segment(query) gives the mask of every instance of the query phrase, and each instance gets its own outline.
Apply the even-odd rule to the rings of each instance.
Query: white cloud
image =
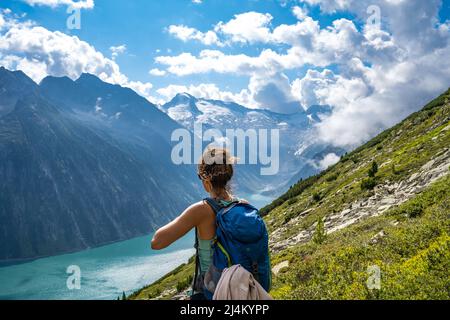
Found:
[[[265,104],[274,110],[284,110],[294,102],[300,103],[306,108],[316,104],[327,104],[333,108],[333,114],[317,126],[317,139],[340,146],[346,147],[358,145],[382,130],[396,123],[446,89],[450,83],[450,23],[439,23],[438,13],[442,2],[438,0],[423,1],[419,0],[302,0],[306,6],[292,8],[293,13],[298,19],[297,23],[272,26],[272,15],[253,12],[237,15],[227,23],[220,22],[214,29],[218,36],[225,38],[227,44],[261,45],[267,47],[255,56],[240,54],[227,54],[218,50],[203,50],[197,55],[186,52],[176,56],[159,56],[155,61],[166,67],[167,72],[181,76],[214,72],[224,74],[249,76],[249,86],[245,90],[247,101],[257,108]],[[346,19],[335,20],[329,27],[321,27],[319,22],[308,16],[306,7],[318,4],[327,13],[345,10],[355,15],[360,22],[366,21],[370,15],[367,10],[370,5],[378,5],[381,13],[381,29],[368,24],[358,29],[353,21]],[[296,70],[307,66],[311,69],[297,79],[283,79],[283,73],[288,70]]]
[[[0,12],[0,31],[1,31],[5,24],[6,23],[4,19],[2,14]]]
[[[331,12],[342,10],[349,10],[357,15],[363,21],[368,18],[367,8],[373,4],[380,6],[383,23],[387,29],[382,30],[366,25],[360,33],[364,37],[360,44],[354,47],[355,52],[352,59],[340,65],[340,74],[336,75],[330,71],[319,73],[315,71],[308,72],[304,78],[295,80],[292,86],[294,94],[306,104],[325,103],[333,106],[333,114],[317,126],[318,137],[323,141],[346,147],[355,146],[367,140],[384,129],[393,125],[412,112],[420,108],[429,100],[449,87],[450,81],[450,46],[449,41],[450,35],[447,23],[439,24],[437,18],[441,0],[426,1],[415,0],[405,1],[379,0],[371,1],[333,0],[304,0],[307,4],[320,5],[322,11]]]
[[[358,1],[350,0],[299,0],[299,1],[307,4],[312,6],[319,5],[322,11],[328,13],[334,13],[337,11],[342,10],[340,11],[350,8],[350,6],[357,4]]]
[[[363,38],[352,21],[341,19],[334,21],[331,27],[321,29],[318,22],[307,16],[307,10],[297,6],[293,8],[293,12],[300,20],[296,24],[290,25],[283,24],[271,29],[271,22],[273,18],[269,13],[248,12],[236,15],[228,22],[220,22],[214,27],[214,31],[210,31],[203,33],[191,27],[171,25],[168,29],[171,34],[184,41],[197,40],[207,45],[214,44],[229,45],[233,43],[252,44],[260,43],[262,44],[285,45],[291,46],[291,50],[287,50],[291,60],[300,60],[301,64],[309,63],[326,65],[330,63],[330,59],[344,58],[353,51],[354,46],[360,44]],[[211,40],[206,41],[206,34],[212,32]],[[219,35],[225,38],[222,42],[218,39]],[[280,60],[286,58],[280,54]]]
[[[325,69],[321,72],[309,69],[303,78],[294,80],[291,87],[291,92],[302,104],[306,108],[316,105],[330,105],[336,108],[343,108],[353,102],[366,97],[372,93],[373,89],[369,80],[360,74],[359,77],[353,76],[347,77],[334,74],[331,70]],[[348,62],[347,68],[353,71],[353,75],[357,73],[357,71],[364,72],[364,67],[359,59],[355,58]]]
[[[247,12],[245,13],[235,15],[233,19],[228,22],[219,22],[214,29],[217,32],[219,32],[231,38],[231,41],[236,42],[246,43],[265,42],[270,36],[270,24],[273,18],[269,13],[263,14],[256,12]]]
[[[70,0],[22,0],[24,1],[28,4],[32,6],[48,6],[54,8],[55,8],[59,6],[69,6],[74,8],[83,9],[90,9],[94,8],[94,0],[82,0],[78,1]]]
[[[13,27],[18,25],[19,23],[18,19],[24,18],[26,15],[24,12],[22,15],[18,15],[14,13],[13,13],[11,9],[7,8],[4,9],[0,8],[0,32],[7,30]],[[35,25],[35,23],[31,21],[25,21],[20,23],[21,26],[24,26],[31,27]]]
[[[183,85],[169,85],[169,86],[157,89],[157,93],[163,97],[164,97],[163,102],[166,102],[173,98],[176,94],[184,92],[189,93],[193,95],[188,87]]]
[[[111,45],[110,50],[112,54],[112,56],[111,54],[113,60],[114,60],[121,54],[125,53],[127,49],[126,45],[120,45],[118,46],[112,46]]]
[[[118,83],[123,86],[130,88],[142,96],[148,99],[149,101],[154,102],[154,98],[151,91],[153,87],[153,85],[152,84],[148,82],[134,81],[127,80],[127,81],[123,83]]]
[[[12,70],[22,70],[31,77],[34,81],[39,82],[48,75],[57,76],[67,76],[75,80],[83,73],[90,73],[96,75],[103,80],[111,83],[129,87],[151,100],[150,91],[152,84],[129,80],[127,76],[121,73],[119,67],[115,61],[106,57],[91,45],[75,36],[70,36],[58,31],[52,32],[29,21],[22,22],[0,15],[8,26],[3,32],[0,28],[0,65]]]
[[[271,49],[265,49],[257,56],[252,57],[244,54],[227,55],[218,50],[202,50],[197,57],[189,53],[183,53],[177,56],[159,56],[155,59],[157,63],[168,66],[166,71],[180,76],[212,72],[248,75],[261,74],[273,74],[283,70],[288,70],[298,68],[306,64],[310,64],[318,66],[326,66],[330,64],[348,61],[355,53],[355,47],[361,44],[364,38],[359,34],[353,22],[343,19],[334,21],[333,26],[322,30],[317,22],[308,17],[304,20],[294,25],[280,25],[271,33],[261,33],[261,41],[268,43],[286,44],[291,46],[286,54],[278,53]],[[235,41],[255,41],[259,38],[250,28],[245,32],[236,36]]]
[[[324,170],[340,161],[340,157],[334,153],[329,153],[331,154],[327,154],[320,162],[319,160],[319,168],[322,170]]]
[[[283,57],[279,55],[275,52],[269,49],[264,49],[258,57],[251,57],[244,54],[231,55],[227,55],[218,50],[208,50],[200,51],[199,56],[195,56],[190,53],[183,53],[177,56],[159,56],[155,58],[155,62],[168,66],[166,71],[179,76],[212,72],[223,73],[228,73],[246,75],[251,75],[257,72],[273,73],[280,68],[280,64]]]
[[[27,61],[28,64],[36,63],[45,63],[46,67],[45,72],[36,76],[34,80],[39,81],[44,77],[49,74],[56,76],[61,76],[66,75],[72,78],[77,78],[82,72],[87,72],[99,75],[105,80],[116,83],[125,82],[125,76],[120,73],[118,65],[113,61],[105,57],[92,46],[75,36],[69,36],[58,31],[52,32],[42,27],[38,26],[28,27],[20,25],[16,25],[8,30],[5,34],[1,35],[0,50],[3,61],[6,57],[10,57],[10,61]],[[9,64],[8,68],[15,67],[15,66]]]
[[[298,99],[305,108],[308,108],[314,105],[321,105],[325,104],[325,98],[327,95],[328,87],[332,84],[336,82],[336,78],[334,74],[329,70],[326,69],[321,72],[314,70],[308,70],[305,76],[301,79],[295,79],[292,84],[291,89],[292,95]]]
[[[387,26],[391,35],[395,38],[396,44],[404,48],[410,49],[411,53],[422,54],[422,50],[431,51],[435,48],[447,44],[449,40],[448,34],[448,30],[441,30],[437,27],[439,10],[442,5],[442,0],[431,0],[427,1],[415,0],[309,0],[299,0],[310,5],[318,5],[324,13],[330,13],[340,11],[348,11],[355,14],[357,18],[364,22],[370,17],[371,13],[367,13],[369,6],[377,6],[380,10],[382,23]]]
[[[150,76],[151,75],[156,76],[162,76],[166,75],[166,71],[158,69],[159,68],[154,68],[149,71]]]
[[[307,18],[308,16],[308,10],[304,8],[298,6],[294,6],[292,9],[292,11],[295,16],[298,20],[303,20]]]
[[[301,110],[301,105],[292,94],[289,80],[287,76],[281,73],[278,73],[270,76],[262,75],[256,75],[250,78],[249,88],[250,98],[254,101],[254,105],[259,108],[269,109],[275,112],[282,113],[293,113]]]
[[[345,78],[338,75],[336,81],[322,91],[324,102],[331,104],[334,108],[333,113],[321,123],[317,125],[318,136],[323,141],[344,147],[355,146],[369,139],[384,129],[393,125],[412,112],[417,110],[429,100],[449,87],[450,81],[450,47],[437,50],[418,59],[406,60],[394,66],[389,65],[385,66],[364,67],[359,71],[363,74],[357,78]]]
[[[202,0],[192,0],[193,3],[197,4],[201,4],[202,2]]]
[[[181,40],[185,42],[191,40],[195,40],[199,41],[205,45],[213,45],[224,46],[219,40],[216,33],[213,31],[208,31],[204,33],[194,28],[187,27],[182,25],[170,25],[168,28],[168,32],[172,35]]]
[[[250,77],[249,86],[246,90],[247,101],[252,107],[265,108],[284,113],[289,113],[297,111],[301,108],[297,94],[293,94],[290,86],[289,79],[283,74],[283,70],[292,70],[307,64],[322,66],[349,60],[354,52],[353,47],[362,41],[363,37],[359,35],[354,24],[350,21],[343,19],[335,21],[332,27],[321,29],[317,22],[308,17],[294,25],[282,25],[275,28],[273,32],[269,30],[257,30],[264,27],[272,19],[268,16],[264,23],[255,23],[256,28],[250,28],[245,32],[237,35],[238,27],[232,37],[233,41],[263,41],[267,43],[278,43],[292,45],[285,54],[277,52],[271,49],[265,49],[257,56],[252,57],[244,54],[226,54],[218,50],[202,50],[196,57],[190,53],[183,53],[177,56],[159,56],[154,60],[159,64],[167,66],[167,72],[180,76],[213,72],[224,74],[244,75]],[[242,19],[240,15],[236,20]]]

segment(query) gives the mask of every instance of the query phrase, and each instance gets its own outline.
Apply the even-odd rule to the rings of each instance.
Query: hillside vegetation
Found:
[[[450,299],[450,119],[449,90],[426,106],[403,121],[352,152],[342,157],[341,161],[320,174],[299,182],[293,186],[282,196],[261,210],[269,229],[274,281],[271,293],[275,299]],[[135,293],[131,298],[144,299],[160,299],[181,298],[180,294],[188,287],[193,268],[192,261],[157,282]],[[377,281],[377,269],[381,275]]]

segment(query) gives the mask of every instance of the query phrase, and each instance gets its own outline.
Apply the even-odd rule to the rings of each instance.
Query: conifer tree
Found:
[[[325,241],[326,237],[325,227],[324,224],[324,219],[320,217],[317,223],[316,229],[313,236],[313,242],[317,244],[321,244]]]

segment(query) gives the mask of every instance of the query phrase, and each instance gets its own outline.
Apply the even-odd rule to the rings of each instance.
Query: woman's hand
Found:
[[[209,212],[206,210],[211,210],[208,205],[202,201],[193,205],[188,208],[178,217],[174,220],[158,230],[155,234],[151,242],[151,248],[154,250],[160,250],[165,248],[177,240],[182,237],[187,233],[193,228],[199,226],[204,220],[205,215]]]

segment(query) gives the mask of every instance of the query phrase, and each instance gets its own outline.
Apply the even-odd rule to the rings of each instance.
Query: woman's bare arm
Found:
[[[178,217],[174,220],[158,230],[155,234],[151,242],[151,248],[155,250],[160,250],[165,248],[177,240],[182,237],[193,228],[199,225],[201,222],[205,212],[205,205],[202,201],[193,205],[188,208]]]

